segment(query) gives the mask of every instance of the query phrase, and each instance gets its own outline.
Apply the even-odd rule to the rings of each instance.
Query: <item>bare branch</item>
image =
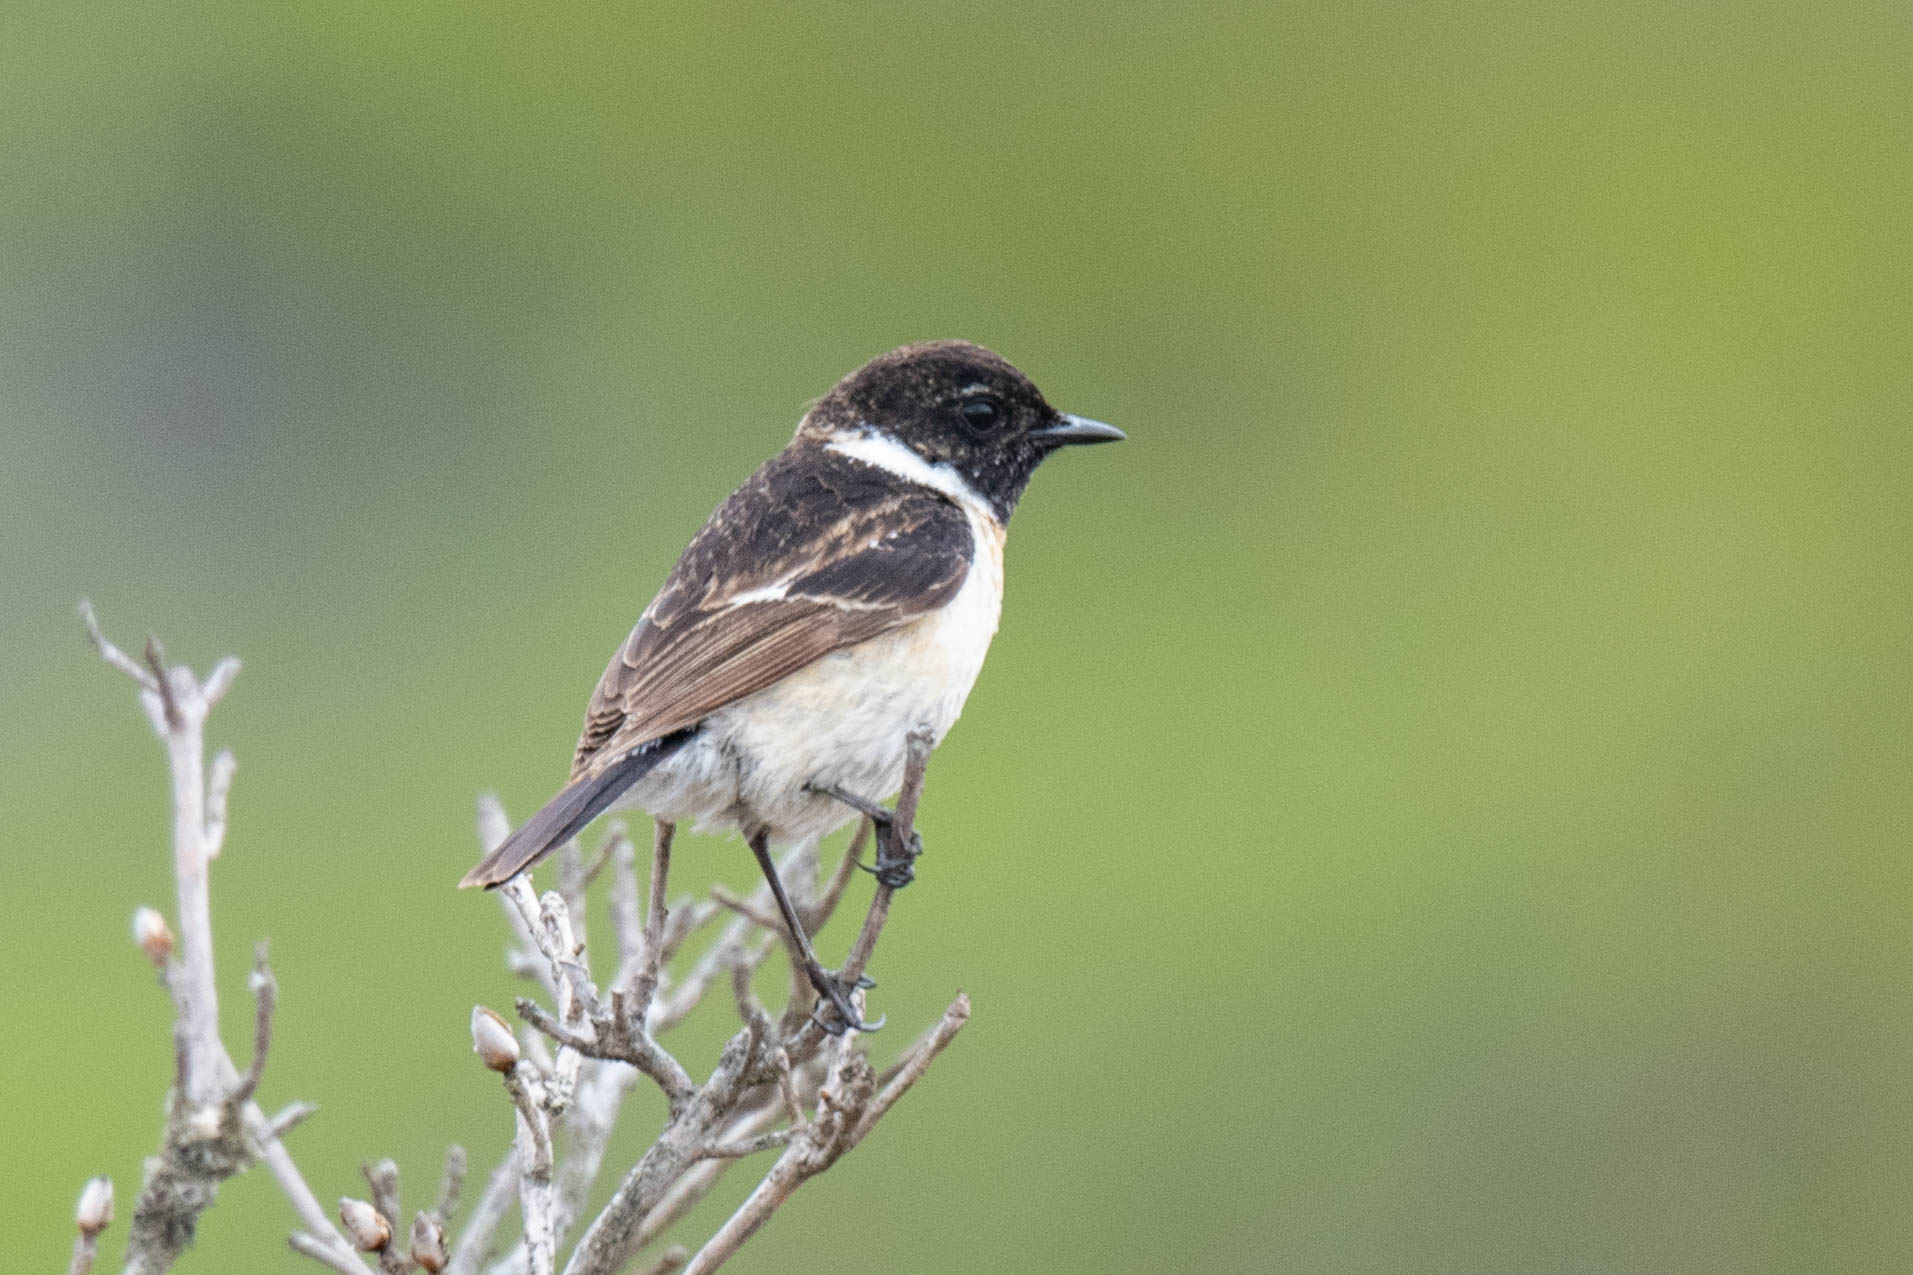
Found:
[[[595,882],[612,860],[617,843],[621,840],[628,840],[628,831],[623,821],[616,821],[611,826],[604,841],[589,865],[584,868],[581,880],[581,888],[587,889]]]
[[[274,1132],[273,1127],[256,1104],[247,1103],[241,1112],[247,1133],[261,1149],[261,1157],[301,1221],[311,1233],[306,1238],[331,1248],[333,1268],[362,1275],[366,1268],[357,1259],[297,1167],[290,1154]]]
[[[682,1267],[688,1257],[688,1250],[681,1246],[674,1245],[663,1253],[642,1271],[639,1275],[672,1275]]]
[[[914,821],[923,788],[932,741],[924,734],[914,733],[909,737],[904,779],[897,800],[891,834],[894,843],[904,843],[914,831]],[[879,882],[863,926],[839,974],[845,983],[853,983],[863,974],[887,919],[894,891],[891,887]]]
[[[93,607],[89,600],[81,599],[78,609],[89,638],[104,661],[129,677],[145,691],[157,693],[159,684],[150,671],[141,665],[104,636]]]
[[[585,903],[585,868],[581,851],[577,839],[573,838],[560,846],[555,856],[559,877],[558,893],[564,904],[576,941],[581,948],[587,944],[587,923]]]
[[[248,1069],[232,1092],[232,1097],[242,1103],[251,1100],[262,1078],[271,1042],[272,1024],[277,988],[268,964],[266,943],[262,942],[256,946],[254,970],[248,981],[256,1001],[255,1028],[252,1058]]]
[[[506,1076],[506,1087],[517,1109],[517,1160],[521,1168],[519,1188],[524,1227],[524,1241],[530,1275],[553,1275],[555,1252],[552,1188],[553,1153],[543,1086],[531,1065],[522,1061]]]
[[[731,1159],[743,1158],[766,1150],[784,1147],[790,1142],[793,1133],[792,1129],[776,1129],[746,1139],[714,1142],[706,1145],[701,1152],[705,1157]]]
[[[515,946],[508,950],[507,963],[514,973],[527,974],[539,981],[548,995],[557,996],[555,977],[549,965],[539,960],[538,945],[534,936],[537,921],[528,919],[503,888],[495,892],[516,940]],[[476,806],[476,825],[481,850],[487,855],[498,846],[511,831],[509,820],[497,796],[491,793],[480,793]]]
[[[663,960],[667,962],[673,959],[686,941],[719,915],[720,909],[709,899],[684,900],[670,910],[663,942]]]
[[[236,769],[236,762],[231,751],[222,749],[213,759],[207,784],[205,841],[207,859],[216,858],[222,849],[226,833],[228,797]]]
[[[267,1121],[266,1137],[269,1141],[278,1139],[314,1114],[318,1109],[316,1104],[303,1101],[293,1101]]]
[[[494,1170],[455,1245],[446,1268],[446,1275],[475,1275],[488,1255],[497,1232],[518,1193],[520,1175],[515,1146]]]
[[[652,1259],[650,1272],[715,1271],[803,1183],[850,1150],[923,1074],[968,1018],[969,1002],[960,995],[938,1024],[878,1078],[851,1031],[827,1038],[807,1016],[814,997],[792,952],[793,993],[778,1021],[757,1000],[752,977],[788,934],[766,888],[667,905],[674,826],[659,822],[643,899],[635,849],[619,827],[610,834],[589,866],[575,841],[558,854],[559,890],[539,896],[523,875],[497,891],[516,939],[508,964],[540,980],[555,1008],[519,1001],[528,1029],[518,1034],[482,1009],[474,1015],[474,1047],[502,1076],[515,1113],[512,1149],[491,1175],[455,1244],[445,1235],[466,1167],[462,1150],[450,1149],[435,1207],[417,1212],[403,1231],[398,1167],[388,1160],[366,1170],[372,1202],[348,1202],[360,1242],[387,1275],[479,1275],[516,1195],[524,1234],[492,1268],[499,1275],[555,1275],[560,1248],[589,1197],[635,1073],[649,1076],[668,1100],[665,1128],[621,1179],[564,1264],[565,1275],[613,1275],[711,1189],[731,1164],[760,1152],[778,1152],[762,1182],[693,1258],[677,1247]],[[205,717],[232,686],[239,662],[222,660],[202,683],[149,640],[143,665],[105,639],[89,606],[81,614],[103,660],[132,678],[168,757],[174,788],[174,868],[180,897],[176,940],[158,913],[141,912],[134,933],[176,1001],[177,1078],[163,1139],[134,1214],[125,1269],[133,1275],[160,1275],[182,1251],[221,1181],[258,1158],[266,1162],[300,1218],[290,1246],[341,1275],[364,1275],[367,1266],[301,1176],[281,1138],[313,1109],[295,1102],[270,1121],[254,1102],[270,1055],[277,989],[261,944],[250,984],[257,1002],[250,1065],[239,1073],[217,1034],[207,866],[223,845],[234,765],[230,752],[204,758]],[[726,971],[742,1023],[701,1085],[656,1038],[685,1018]],[[792,847],[778,864],[808,931],[817,932],[838,907],[873,828],[866,819],[826,881],[820,884],[815,840]],[[878,834],[880,867],[910,857],[929,743],[914,736],[894,816]],[[585,923],[589,887],[607,868],[618,960],[603,1000],[592,976]],[[855,982],[888,919],[894,888],[880,883],[839,977]],[[732,914],[675,983],[666,963],[722,911]],[[510,828],[496,798],[483,797],[477,811],[481,846],[493,850]],[[81,1275],[94,1259],[75,1250]]]
[[[114,1188],[111,1178],[102,1176],[90,1179],[80,1194],[75,1211],[76,1236],[67,1275],[88,1275],[96,1259],[99,1236],[112,1221],[114,1210]]]
[[[201,692],[209,709],[220,703],[230,689],[241,668],[241,662],[235,657],[229,656],[221,659],[208,674]]]
[[[611,842],[611,882],[609,892],[610,915],[618,954],[617,972],[612,979],[612,986],[621,987],[639,969],[643,956],[643,921],[635,861],[635,847],[628,836],[620,836]]]
[[[341,1252],[335,1244],[303,1231],[293,1231],[288,1237],[288,1245],[292,1250],[316,1261],[344,1275],[365,1275],[367,1269],[356,1257],[347,1252]]]
[[[676,825],[668,821],[657,820],[654,829],[654,846],[648,885],[647,911],[637,947],[637,957],[627,974],[623,970],[615,984],[627,990],[626,1011],[641,1028],[649,1022],[650,1009],[660,981],[662,966],[665,959],[666,930],[669,914],[666,902],[670,860]]]
[[[927,1071],[932,1062],[951,1042],[969,1019],[971,1007],[967,994],[959,993],[936,1024],[903,1058],[867,1106],[853,1133],[851,1144],[859,1143],[875,1124]]]
[[[773,1053],[772,1060],[777,1072],[779,1095],[783,1103],[786,1117],[793,1127],[802,1125],[806,1119],[796,1087],[791,1061],[787,1050],[779,1046]]]
[[[565,1275],[613,1275],[636,1250],[640,1224],[676,1178],[699,1159],[698,1153],[733,1108],[762,1043],[749,1027],[732,1037],[706,1083],[687,1106],[666,1124],[666,1128],[629,1173],[583,1236],[565,1268]]]
[[[156,637],[149,634],[143,652],[147,664],[153,674],[158,696],[163,710],[163,720],[166,730],[179,731],[184,725],[177,696],[179,688],[175,685],[176,679],[166,665],[163,648]]]
[[[873,829],[871,821],[866,817],[861,819],[830,879],[826,883],[814,908],[804,919],[812,933],[823,927],[833,915],[855,872]]]
[[[674,1225],[710,1192],[736,1161],[728,1159],[705,1158],[689,1166],[663,1192],[657,1202],[643,1217],[632,1246],[634,1251],[642,1250]],[[759,1129],[772,1121],[771,1113],[761,1110],[753,1114],[755,1119],[743,1122],[742,1129],[735,1120],[731,1127],[741,1135],[751,1129]]]
[[[780,916],[736,895],[727,888],[720,885],[712,888],[711,896],[719,905],[768,932],[787,937],[789,933]]]
[[[262,1157],[310,1234],[306,1238],[336,1270],[364,1270],[306,1183],[266,1117],[252,1101],[268,1054],[274,994],[262,957],[254,989],[259,998],[252,1063],[244,1078],[237,1072],[218,1034],[208,864],[223,834],[225,801],[232,774],[231,758],[223,752],[208,776],[204,753],[204,724],[211,707],[231,685],[239,662],[223,660],[203,687],[187,668],[168,665],[157,639],[145,644],[145,670],[105,638],[89,605],[80,609],[90,637],[106,662],[134,679],[144,707],[167,752],[173,799],[173,858],[178,904],[176,957],[159,953],[162,937],[147,918],[148,957],[165,963],[165,982],[175,1002],[176,1078],[159,1155],[152,1160],[130,1226],[125,1269],[131,1275],[165,1271],[192,1239],[199,1214],[213,1202],[220,1182]]]
[[[515,998],[514,1004],[519,1015],[531,1026],[548,1037],[563,1048],[573,1049],[582,1052],[591,1051],[590,1056],[605,1056],[599,1052],[610,1048],[576,1032],[537,1002],[525,997]]]
[[[728,1260],[805,1181],[826,1169],[855,1143],[850,1133],[875,1089],[875,1078],[865,1057],[849,1043],[856,1033],[846,1031],[835,1045],[836,1056],[824,1089],[820,1091],[816,1118],[791,1134],[785,1150],[751,1194],[685,1267],[686,1275],[707,1275]]]
[[[468,1170],[468,1157],[463,1146],[454,1143],[447,1150],[438,1195],[432,1212],[441,1222],[448,1220],[455,1214],[460,1198],[462,1186]]]

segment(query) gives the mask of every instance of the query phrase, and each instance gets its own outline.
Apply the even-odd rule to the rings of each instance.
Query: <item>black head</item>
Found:
[[[1007,360],[981,346],[961,341],[938,341],[907,345],[880,356],[846,377],[806,415],[799,435],[818,439],[872,431],[898,441],[929,463],[952,468],[1007,521],[1035,468],[1049,455],[1065,445],[1118,440],[1125,436],[1113,427],[1058,412],[1048,404],[1039,390]]]

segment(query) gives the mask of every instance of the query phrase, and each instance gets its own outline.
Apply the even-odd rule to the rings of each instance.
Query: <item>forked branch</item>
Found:
[[[573,845],[560,853],[560,889],[539,895],[522,876],[498,890],[513,937],[506,962],[541,994],[517,1000],[524,1036],[482,1007],[472,1014],[474,1050],[501,1077],[515,1132],[455,1239],[448,1234],[466,1168],[463,1151],[451,1149],[436,1204],[403,1221],[397,1165],[385,1160],[364,1170],[370,1199],[342,1198],[336,1222],[302,1177],[281,1139],[313,1109],[295,1102],[269,1120],[255,1102],[270,1057],[278,988],[259,944],[250,985],[256,1002],[248,1067],[240,1072],[218,1036],[208,867],[224,844],[234,764],[229,751],[205,762],[203,725],[238,673],[237,660],[222,660],[202,681],[149,640],[139,661],[108,641],[84,603],[86,629],[103,659],[135,682],[142,708],[166,749],[173,787],[177,933],[155,908],[136,913],[133,934],[176,1004],[176,1070],[159,1154],[151,1160],[131,1225],[125,1271],[146,1275],[167,1270],[188,1244],[223,1180],[262,1158],[290,1200],[299,1226],[288,1239],[294,1250],[343,1275],[369,1275],[368,1256],[383,1275],[615,1275],[704,1196],[730,1166],[764,1153],[776,1157],[738,1211],[692,1256],[678,1246],[656,1253],[645,1270],[714,1272],[805,1182],[857,1146],[954,1037],[970,1013],[960,994],[937,1025],[880,1075],[853,1030],[831,1037],[816,1024],[814,994],[803,976],[792,977],[789,1003],[777,1017],[757,1002],[751,976],[787,944],[770,892],[668,901],[673,827],[659,824],[646,873],[621,827],[587,860]],[[559,1263],[600,1172],[624,1099],[640,1075],[657,1087],[666,1108],[665,1125]],[[741,1024],[701,1081],[659,1039],[686,1019],[720,978],[730,983]],[[796,846],[778,865],[808,930],[816,934],[838,906],[872,827],[867,820],[820,890],[815,844]],[[879,865],[910,844],[930,743],[914,736],[895,815],[879,833]],[[111,1184],[97,1178],[82,1196],[71,1273],[87,1275],[111,1211]],[[596,981],[584,923],[586,893],[599,880],[609,892],[616,960],[603,987]],[[880,882],[839,977],[855,983],[889,918],[894,886]],[[510,829],[495,799],[482,798],[478,818],[481,849],[491,850]],[[495,1243],[515,1203],[522,1234],[500,1254]]]

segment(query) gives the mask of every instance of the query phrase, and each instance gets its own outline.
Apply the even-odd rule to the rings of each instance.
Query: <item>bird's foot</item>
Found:
[[[894,821],[890,827],[879,830],[877,855],[875,865],[867,867],[859,862],[859,867],[875,876],[880,884],[892,890],[898,890],[914,881],[914,862],[923,852],[922,839],[913,828],[906,836],[897,836]]]
[[[905,833],[899,829],[894,811],[834,785],[808,785],[810,791],[829,797],[858,811],[871,820],[876,832],[878,850],[875,866],[856,865],[877,877],[879,883],[893,890],[904,888],[914,880],[914,862],[923,852],[922,838],[913,827]]]
[[[873,1022],[865,1021],[851,1000],[851,993],[876,987],[875,981],[867,976],[860,977],[848,986],[835,976],[819,968],[813,968],[806,972],[820,999],[811,1014],[811,1019],[819,1029],[831,1036],[838,1036],[849,1030],[866,1033],[879,1030],[887,1020],[881,1016]]]

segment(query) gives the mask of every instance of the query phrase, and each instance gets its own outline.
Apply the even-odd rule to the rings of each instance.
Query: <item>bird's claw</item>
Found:
[[[892,830],[886,830],[887,835],[881,836],[875,866],[869,869],[882,885],[893,890],[904,888],[914,880],[914,863],[923,852],[922,837],[913,829],[904,837],[897,837]]]
[[[811,981],[820,998],[810,1014],[811,1022],[828,1035],[839,1036],[849,1029],[862,1033],[875,1032],[883,1027],[887,1017],[881,1016],[873,1022],[864,1020],[852,1003],[845,989],[838,979],[821,971],[813,971]],[[873,989],[877,984],[867,976],[860,976],[851,987],[851,991]],[[835,1012],[834,1016],[824,1014],[827,1007]]]

